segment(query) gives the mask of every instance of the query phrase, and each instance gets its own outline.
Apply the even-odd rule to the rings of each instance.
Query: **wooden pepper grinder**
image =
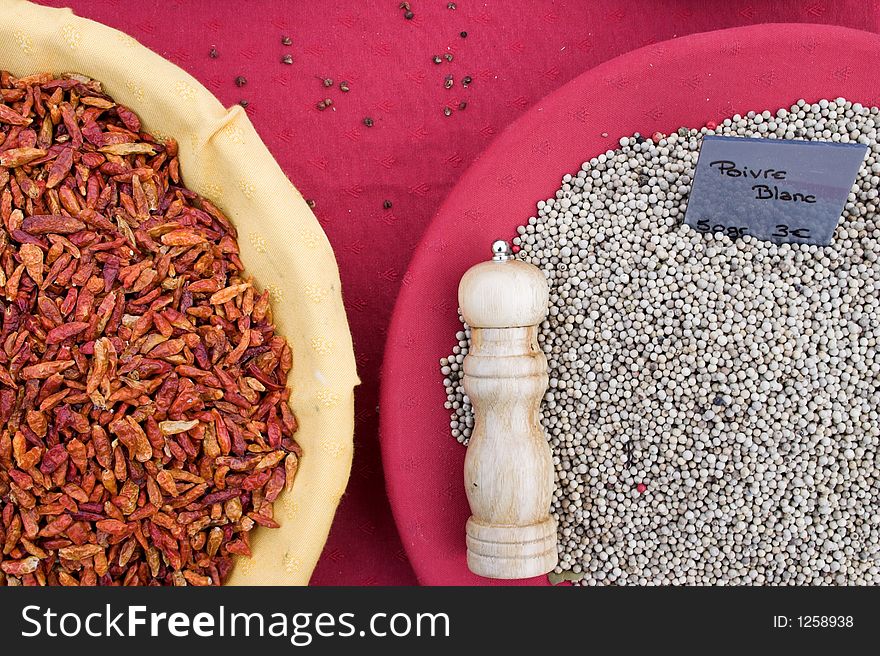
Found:
[[[468,566],[471,571],[484,577],[509,579],[531,577],[549,572],[558,564],[556,524],[549,512],[554,484],[551,452],[539,419],[539,407],[548,383],[548,363],[537,342],[537,329],[548,313],[549,289],[544,275],[537,267],[514,258],[506,241],[493,242],[493,260],[474,265],[461,279],[458,296],[461,313],[471,329],[471,346],[463,364],[463,383],[476,415],[465,460],[465,486],[472,514],[466,525]]]

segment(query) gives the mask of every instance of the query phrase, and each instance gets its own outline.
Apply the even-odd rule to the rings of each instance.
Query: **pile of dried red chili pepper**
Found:
[[[18,79],[4,71],[0,75],[0,427],[0,585],[219,585],[231,569],[233,554],[250,555],[249,534],[257,526],[277,527],[272,504],[294,477],[300,452],[293,438],[298,424],[289,408],[286,381],[292,362],[291,350],[272,324],[268,292],[258,293],[244,273],[233,226],[216,206],[183,186],[175,141],[161,143],[142,130],[138,117],[104,93],[99,82],[77,75],[38,74]]]

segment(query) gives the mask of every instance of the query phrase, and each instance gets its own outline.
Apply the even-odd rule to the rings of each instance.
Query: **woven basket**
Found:
[[[270,290],[277,330],[288,339],[294,354],[294,366],[288,381],[292,389],[291,403],[300,425],[296,438],[304,452],[293,488],[277,500],[275,516],[282,528],[255,530],[252,541],[253,558],[239,558],[227,582],[234,584],[306,585],[325,542],[338,503],[345,489],[351,466],[353,426],[353,389],[357,382],[351,338],[343,306],[337,264],[327,238],[299,192],[290,183],[260,139],[240,106],[228,110],[194,78],[120,31],[74,16],[70,10],[46,8],[20,0],[0,0],[0,67],[20,76],[38,72],[78,72],[101,81],[110,95],[139,114],[146,130],[160,138],[173,136],[179,143],[182,172],[187,186],[220,206],[237,226],[242,259],[258,287]]]

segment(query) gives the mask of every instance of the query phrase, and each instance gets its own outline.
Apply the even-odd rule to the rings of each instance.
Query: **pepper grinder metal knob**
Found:
[[[463,386],[474,408],[475,420],[465,460],[465,487],[472,514],[466,525],[468,568],[482,577],[510,579],[535,576],[549,572],[558,564],[556,524],[550,513],[554,481],[550,448],[539,419],[540,403],[548,384],[548,362],[537,342],[538,327],[548,314],[549,291],[545,276],[537,267],[514,258],[506,241],[495,241],[492,260],[475,265],[462,276],[458,292],[461,314],[471,329],[471,344],[463,365]]]

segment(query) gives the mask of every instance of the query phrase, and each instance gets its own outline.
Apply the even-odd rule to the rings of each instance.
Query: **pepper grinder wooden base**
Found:
[[[465,461],[465,486],[472,513],[466,527],[468,567],[480,576],[507,579],[532,577],[549,572],[558,564],[556,524],[549,512],[553,490],[553,470],[550,449],[539,420],[540,403],[548,383],[548,363],[537,342],[537,327],[547,314],[549,294],[546,280],[540,269],[511,257],[506,241],[493,244],[494,260],[473,266],[463,277],[459,287],[459,303],[463,317],[471,329],[471,346],[463,364],[464,388],[474,408],[475,420]]]
[[[550,517],[542,523],[529,526],[492,526],[479,524],[471,517],[466,524],[468,568],[474,573],[488,578],[507,579],[528,578],[548,573],[557,565],[558,559],[557,549],[556,522]]]

